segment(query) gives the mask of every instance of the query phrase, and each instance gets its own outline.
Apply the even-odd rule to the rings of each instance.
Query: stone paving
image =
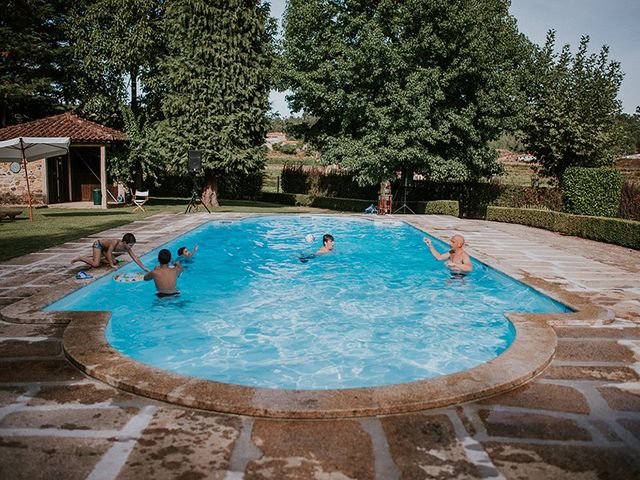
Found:
[[[35,315],[21,320],[5,314],[21,302],[68,282],[79,268],[69,268],[69,260],[80,253],[87,253],[94,238],[118,236],[130,230],[138,237],[137,253],[141,254],[211,218],[206,215],[162,214],[116,229],[0,264],[0,381],[0,479],[127,479],[131,478],[236,479],[354,479],[491,478],[522,479],[593,478],[640,479],[640,252],[521,226],[437,216],[402,217],[443,239],[458,231],[467,238],[469,252],[481,260],[531,284],[538,278],[611,311],[609,318],[552,323],[559,340],[551,366],[529,384],[497,397],[453,407],[406,414],[343,419],[295,420],[258,418],[201,411],[154,401],[119,390],[84,375],[67,360],[62,349],[63,317],[50,322]]]

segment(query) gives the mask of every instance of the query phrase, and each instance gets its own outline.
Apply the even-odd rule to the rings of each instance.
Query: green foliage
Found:
[[[536,53],[533,71],[535,79],[528,86],[529,104],[526,121],[523,127],[527,149],[536,156],[542,175],[560,180],[565,170],[571,166],[594,167],[611,165],[620,141],[621,132],[616,119],[620,111],[620,103],[617,96],[622,80],[622,74],[619,63],[608,59],[609,49],[604,45],[599,54],[587,55],[589,38],[582,37],[577,53],[574,57],[566,44],[559,54],[554,53],[555,35],[553,31],[548,34],[546,45]]]
[[[269,116],[269,131],[280,131],[285,132],[288,138],[296,140],[301,140],[304,138],[304,134],[317,119],[309,115],[305,114],[299,117],[293,117],[283,118],[278,114]]]
[[[620,206],[620,217],[626,219],[640,221],[640,181],[626,180],[623,185]]]
[[[478,179],[501,173],[494,150],[486,144],[514,125],[521,106],[517,72],[529,43],[518,34],[513,18],[508,15],[508,0],[488,0],[481,2],[429,0],[363,2],[358,0],[290,0],[285,16],[283,50],[280,68],[280,87],[293,90],[290,103],[293,110],[315,116],[318,120],[307,128],[306,139],[321,151],[326,164],[339,164],[354,174],[359,184],[373,184],[393,176],[403,165],[437,181]]]
[[[520,137],[523,135],[520,131],[518,134],[510,133],[504,133],[497,139],[493,141],[489,142],[489,146],[495,149],[499,149],[508,150],[514,152],[524,152],[525,148]]]
[[[305,194],[308,193],[310,185],[309,174],[302,164],[287,164],[283,166],[281,177],[281,187],[284,193],[301,193]]]
[[[640,222],[613,218],[574,215],[566,213],[541,210],[498,207],[490,206],[487,210],[487,220],[521,224],[530,226],[604,242],[616,244],[635,249],[640,249]]]
[[[619,209],[623,180],[619,171],[613,168],[588,168],[572,167],[566,169],[562,179],[563,205],[566,212],[582,215],[613,217],[617,216]]]
[[[288,205],[309,206],[331,210],[342,211],[362,212],[373,203],[369,200],[349,198],[318,196],[301,194],[262,192],[261,200],[264,201]],[[446,200],[437,200],[439,201],[421,202],[415,202],[411,204],[412,209],[417,213],[459,216],[458,202]]]
[[[62,103],[66,100],[67,88],[72,79],[67,75],[71,61],[68,51],[68,40],[64,29],[71,9],[76,2],[69,0],[8,0],[2,3],[0,18],[0,127],[40,118],[55,113],[62,108]]]
[[[438,200],[434,201],[426,202],[424,214],[452,215],[451,216],[459,217],[460,214],[459,209],[459,202],[452,200]]]
[[[137,188],[145,189],[157,185],[160,178],[167,173],[166,165],[162,160],[154,157],[147,143],[150,129],[148,122],[142,128],[140,122],[134,115],[132,109],[128,107],[121,107],[121,116],[124,121],[124,129],[129,137],[129,141],[112,149],[108,164],[110,177],[128,186],[131,191]]]
[[[277,143],[273,145],[274,152],[275,151],[290,155],[296,154],[298,148],[299,148],[297,144],[291,144]]]
[[[164,2],[160,0],[96,0],[79,6],[70,22],[69,31],[74,56],[78,59],[78,66],[83,75],[84,87],[99,86],[98,90],[83,92],[90,98],[85,98],[82,107],[83,113],[105,116],[104,107],[108,107],[110,99],[117,115],[119,104],[125,97],[126,86],[128,82],[131,109],[136,117],[139,113],[138,87],[142,85],[142,91],[148,90],[148,77],[155,67],[163,50],[164,41],[160,24]],[[99,98],[98,102],[92,101],[95,96]]]
[[[261,171],[264,164],[264,138],[268,123],[267,119],[269,84],[268,74],[273,54],[271,39],[274,29],[268,13],[268,5],[259,5],[258,1],[236,2],[211,2],[204,0],[169,1],[166,5],[164,25],[169,50],[161,65],[160,74],[165,91],[162,101],[162,110],[165,118],[154,125],[154,132],[150,139],[157,157],[186,166],[188,150],[194,149],[202,152],[203,166],[207,174],[206,183],[215,191],[215,178],[223,174],[253,173]]]
[[[638,109],[634,115],[631,115],[623,113],[617,116],[616,120],[622,132],[621,142],[619,146],[619,155],[626,155],[636,153],[640,153],[640,106]]]

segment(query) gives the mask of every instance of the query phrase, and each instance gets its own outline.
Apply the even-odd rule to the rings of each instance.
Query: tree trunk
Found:
[[[138,110],[137,87],[137,69],[132,69],[130,73],[130,85],[131,105],[131,109],[137,121],[138,115]]]
[[[218,199],[218,189],[217,176],[212,171],[207,171],[205,175],[205,181],[203,190],[202,195],[202,203],[208,207],[208,208],[217,207],[219,206]]]

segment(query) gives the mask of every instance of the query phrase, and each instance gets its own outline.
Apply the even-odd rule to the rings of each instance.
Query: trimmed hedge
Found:
[[[564,211],[579,215],[606,217],[616,217],[619,211],[623,178],[618,169],[605,167],[594,168],[570,167],[565,172],[562,178],[562,186]]]
[[[368,200],[333,197],[317,197],[309,195],[299,194],[266,192],[262,192],[262,200],[267,202],[291,205],[306,206],[341,211],[349,211],[361,213],[374,202]],[[443,200],[428,202],[414,202],[408,205],[415,213],[426,214],[433,214],[459,216],[459,206],[457,201]]]
[[[616,244],[635,249],[640,249],[640,222],[615,218],[576,215],[560,212],[545,210],[498,207],[489,206],[487,210],[487,220],[519,224],[531,226],[561,233],[599,241]]]
[[[407,194],[407,202],[416,213],[425,213],[414,209],[413,204],[420,210],[419,203],[429,201],[451,200],[459,202],[459,215],[468,218],[485,218],[487,206],[492,205],[516,207],[538,206],[556,210],[562,210],[562,197],[559,188],[504,185],[490,182],[444,183],[425,181],[414,181]],[[301,165],[284,165],[282,172],[282,188],[284,192],[309,194],[318,197],[330,197],[368,199],[373,203],[377,203],[379,185],[361,186],[354,181],[352,175],[347,173],[326,173],[320,168],[305,168]],[[397,204],[404,191],[400,181],[395,181],[391,188]]]
[[[424,203],[425,208],[423,213],[428,214],[450,215],[452,216],[459,217],[460,216],[459,205],[459,201],[449,200],[437,200],[433,201],[425,202]]]

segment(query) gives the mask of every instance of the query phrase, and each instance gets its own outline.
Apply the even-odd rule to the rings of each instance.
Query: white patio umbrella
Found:
[[[27,167],[27,162],[62,155],[68,152],[70,141],[70,137],[20,137],[0,142],[0,162],[22,162],[25,174],[27,184],[29,208],[29,216],[31,222],[33,220],[32,213],[32,202]]]

